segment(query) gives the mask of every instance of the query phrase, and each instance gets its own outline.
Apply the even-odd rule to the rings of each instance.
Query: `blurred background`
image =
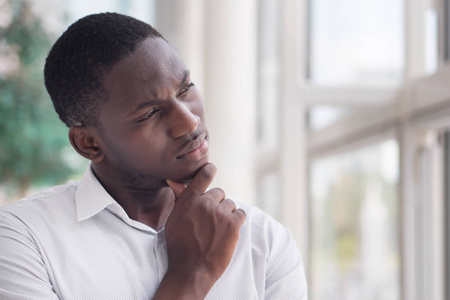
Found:
[[[257,205],[290,228],[302,252],[308,277],[310,299],[377,300],[393,299],[412,300],[450,300],[450,0],[444,0],[192,0],[112,0],[108,1],[66,0],[0,0],[0,205],[5,205],[49,186],[79,179],[88,164],[73,151],[67,139],[67,128],[59,121],[44,87],[42,72],[45,58],[52,44],[70,23],[90,13],[113,11],[130,15],[152,24],[163,34],[191,69],[192,79],[203,93],[211,139],[211,159],[219,168],[214,184],[220,186],[235,200]]]

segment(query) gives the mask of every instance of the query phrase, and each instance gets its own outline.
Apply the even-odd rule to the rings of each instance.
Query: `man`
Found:
[[[242,205],[240,209],[218,188],[207,190],[217,170],[208,161],[208,136],[201,97],[190,77],[189,71],[169,44],[149,25],[129,17],[111,13],[88,16],[71,25],[54,45],[48,56],[44,70],[46,86],[60,119],[69,127],[69,140],[78,153],[92,162],[81,181],[55,187],[0,210],[0,299],[306,299],[306,286],[301,256],[289,232],[260,210]]]

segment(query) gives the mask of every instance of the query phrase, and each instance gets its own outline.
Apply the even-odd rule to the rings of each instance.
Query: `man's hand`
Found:
[[[154,299],[194,299],[203,299],[212,286],[223,273],[230,262],[239,238],[239,230],[245,219],[245,211],[236,208],[235,203],[229,199],[225,199],[225,194],[223,190],[215,188],[205,192],[212,181],[216,172],[216,167],[211,164],[207,164],[200,169],[187,187],[182,184],[167,180],[168,185],[173,189],[176,197],[176,202],[172,212],[166,223],[165,230],[168,252],[168,271],[156,294]],[[173,290],[171,294],[164,292],[166,285]],[[174,291],[178,289],[179,294]]]

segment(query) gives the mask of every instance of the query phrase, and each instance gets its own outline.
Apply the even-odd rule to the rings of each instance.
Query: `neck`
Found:
[[[144,187],[133,185],[132,182],[127,182],[117,178],[110,173],[103,173],[100,168],[96,168],[93,163],[92,167],[95,175],[105,189],[124,210],[131,219],[138,221],[151,227],[156,230],[163,228],[173,208],[175,197],[173,191],[163,182],[156,183]]]

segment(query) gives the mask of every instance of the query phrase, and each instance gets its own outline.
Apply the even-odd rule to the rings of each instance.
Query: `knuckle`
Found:
[[[242,209],[236,209],[234,212],[234,214],[238,216],[239,218],[240,219],[245,220],[247,216],[246,215],[245,211]]]
[[[228,198],[227,197],[224,201],[228,202],[226,203],[229,204],[232,208],[233,206],[235,210],[236,208],[236,204],[232,199]]]
[[[219,198],[220,197],[222,199],[224,199],[226,194],[225,193],[223,189],[219,188],[215,188],[215,190]]]
[[[208,164],[200,170],[200,176],[205,179],[209,179],[213,177],[214,176],[216,171],[216,167],[214,165],[210,164]]]

